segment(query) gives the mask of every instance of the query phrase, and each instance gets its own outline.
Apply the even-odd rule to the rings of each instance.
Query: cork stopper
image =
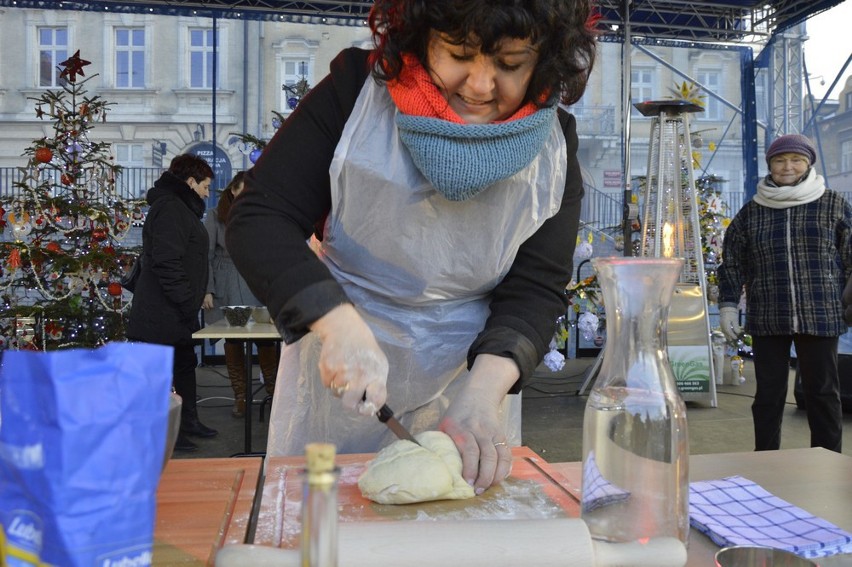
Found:
[[[308,473],[315,474],[329,472],[335,469],[335,464],[336,448],[334,444],[324,443],[310,443],[305,446],[305,450]]]

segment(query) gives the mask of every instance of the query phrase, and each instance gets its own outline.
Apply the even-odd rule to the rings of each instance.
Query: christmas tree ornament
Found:
[[[13,230],[15,237],[19,240],[24,237],[29,235],[32,232],[33,228],[32,224],[29,222],[25,222],[14,225]]]
[[[20,250],[16,247],[11,250],[7,259],[7,264],[11,270],[15,270],[21,268],[22,264],[20,254]]]
[[[261,156],[262,150],[258,149],[254,149],[249,155],[249,158],[252,163],[256,163],[260,156]]]
[[[53,153],[48,147],[42,147],[35,150],[34,155],[35,159],[40,163],[46,163],[50,162],[53,158]]]
[[[120,296],[122,293],[122,289],[121,285],[117,282],[114,281],[109,283],[107,288],[108,292],[111,296]]]
[[[83,69],[83,67],[90,64],[91,62],[80,58],[80,51],[78,50],[73,55],[63,62],[58,65],[64,68],[60,73],[60,77],[65,78],[71,83],[75,83],[77,74],[85,76]]]

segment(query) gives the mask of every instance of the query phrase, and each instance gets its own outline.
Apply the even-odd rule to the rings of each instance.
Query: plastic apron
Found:
[[[396,109],[385,89],[368,78],[344,129],[330,168],[332,205],[319,255],[370,326],[389,361],[388,404],[412,433],[435,429],[466,372],[466,353],[489,316],[489,293],[509,271],[519,246],[559,209],[565,185],[566,146],[559,123],[556,119],[543,149],[527,168],[462,202],[451,202],[439,194],[417,170],[397,134],[394,120]],[[374,452],[396,439],[380,421],[346,409],[321,383],[318,366],[321,344],[313,332],[282,350],[270,421],[267,455],[302,455],[306,443],[320,441],[334,443],[340,453]],[[520,395],[508,395],[502,406],[509,443],[520,444]]]

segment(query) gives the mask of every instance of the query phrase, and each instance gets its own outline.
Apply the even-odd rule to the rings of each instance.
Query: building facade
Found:
[[[84,68],[87,92],[112,103],[107,120],[92,130],[92,137],[111,144],[117,164],[123,165],[122,190],[126,196],[141,197],[174,155],[194,151],[213,161],[217,173],[216,188],[224,188],[233,173],[250,167],[252,146],[239,139],[245,133],[266,141],[276,132],[276,111],[286,117],[297,101],[287,88],[303,80],[314,86],[327,72],[330,61],[342,49],[353,46],[368,47],[372,44],[366,22],[348,22],[344,25],[202,18],[197,17],[40,10],[7,8],[0,11],[0,155],[0,194],[8,194],[16,169],[26,162],[21,152],[35,140],[52,134],[52,125],[36,118],[35,101],[44,90],[62,88],[57,65],[79,49],[82,58],[92,62]],[[711,174],[726,180],[720,186],[737,209],[744,193],[743,144],[764,144],[764,139],[743,140],[741,80],[742,48],[666,42],[639,42],[629,49],[632,102],[668,98],[685,82],[697,86],[706,110],[691,116],[692,144],[698,155],[696,175]],[[602,40],[591,81],[584,98],[570,109],[577,116],[580,139],[580,160],[588,188],[608,205],[587,221],[606,225],[619,220],[624,188],[623,163],[624,99],[622,92],[622,44]],[[852,135],[849,131],[850,101],[842,100],[835,115],[820,120],[820,129],[826,129],[824,151],[833,165],[832,182],[848,189],[852,157]],[[634,110],[630,115],[630,178],[646,174],[651,120]],[[769,123],[762,100],[769,89],[761,74],[757,75],[758,123]],[[848,84],[843,96],[851,97]]]

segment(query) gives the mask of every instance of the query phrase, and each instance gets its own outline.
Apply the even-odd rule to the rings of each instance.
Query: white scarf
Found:
[[[758,183],[757,192],[753,200],[760,205],[775,209],[782,209],[813,202],[823,195],[825,188],[824,178],[816,173],[815,168],[811,167],[807,175],[796,184],[791,186],[777,186],[769,175]]]

